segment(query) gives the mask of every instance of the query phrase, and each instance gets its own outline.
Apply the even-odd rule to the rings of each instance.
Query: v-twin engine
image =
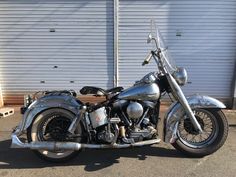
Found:
[[[107,108],[101,107],[89,113],[87,119],[88,124],[94,129],[93,135],[95,141],[101,143],[116,143],[117,138],[121,138],[126,143],[130,143],[135,142],[152,139],[156,135],[157,131],[154,127],[150,120],[149,116],[150,116],[149,112],[152,108],[150,107],[151,103],[150,102],[148,107],[144,102],[130,101],[120,100],[120,102],[116,102],[116,106],[120,108],[115,110],[122,114],[110,114]],[[125,121],[130,124],[125,124]],[[109,117],[112,115],[114,117]]]

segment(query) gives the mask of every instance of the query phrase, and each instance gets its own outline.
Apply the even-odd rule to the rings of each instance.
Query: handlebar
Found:
[[[161,71],[165,70],[165,67],[162,62],[161,59],[160,55],[161,51],[160,49],[155,50],[157,51],[152,51],[147,55],[142,64],[142,66],[146,65],[147,63],[148,65],[151,60],[152,58],[153,57],[156,63],[159,70]]]

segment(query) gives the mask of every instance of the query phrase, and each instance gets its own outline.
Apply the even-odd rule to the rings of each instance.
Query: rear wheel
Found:
[[[195,116],[204,131],[201,134],[196,131],[193,126],[189,118],[182,119],[179,123],[178,128],[177,134],[178,138],[176,142],[172,144],[176,149],[184,153],[193,157],[200,157],[211,154],[217,150],[223,145],[226,140],[228,133],[228,124],[223,112],[219,109],[196,109],[192,111],[195,113]]]
[[[27,133],[27,137],[29,142],[36,141],[57,141],[64,142],[62,141],[78,142],[82,142],[82,133],[83,133],[81,124],[78,126],[75,132],[76,136],[72,138],[72,137],[69,136],[68,131],[67,131],[71,123],[75,116],[75,115],[68,111],[63,109],[58,108],[54,108],[45,111],[39,114],[34,120],[31,126],[28,128]],[[38,150],[33,151],[41,158],[48,161],[55,162],[63,162],[75,157],[79,151],[56,151]]]

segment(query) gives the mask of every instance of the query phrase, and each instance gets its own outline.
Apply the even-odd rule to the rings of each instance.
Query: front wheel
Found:
[[[226,140],[228,133],[228,124],[225,116],[223,112],[219,109],[206,109],[203,108],[199,109],[194,109],[195,116],[201,126],[201,127],[203,131],[202,133],[198,133],[194,128],[189,118],[185,118],[180,121],[178,125],[177,136],[178,138],[175,143],[172,144],[176,149],[182,152],[187,155],[194,157],[202,157],[213,153],[219,149],[224,143]]]

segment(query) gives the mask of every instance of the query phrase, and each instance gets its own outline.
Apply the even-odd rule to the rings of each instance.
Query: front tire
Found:
[[[82,142],[82,137],[83,130],[81,125],[79,125],[75,131],[76,134],[81,135],[80,137],[72,138],[74,139],[68,138],[68,133],[67,131],[70,125],[70,124],[75,117],[75,115],[70,112],[70,111],[58,108],[53,108],[44,111],[38,115],[36,117],[29,128],[27,130],[27,136],[28,142],[41,141],[61,141],[59,142],[67,141]],[[79,151],[60,151],[54,152],[56,151],[38,150],[34,150],[35,154],[42,159],[47,161],[54,162],[64,162],[69,160],[73,158],[77,155]]]
[[[197,119],[203,130],[203,131],[202,135],[197,132],[196,132],[189,118],[183,119],[179,122],[177,133],[178,138],[175,143],[172,144],[176,149],[189,156],[194,157],[202,157],[213,153],[219,149],[225,142],[228,135],[228,123],[226,118],[223,112],[219,109],[204,109],[200,108],[202,109],[197,109],[193,110]]]

